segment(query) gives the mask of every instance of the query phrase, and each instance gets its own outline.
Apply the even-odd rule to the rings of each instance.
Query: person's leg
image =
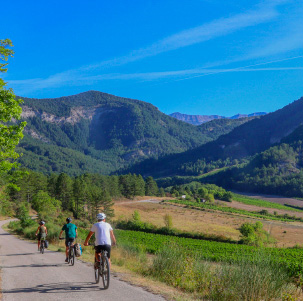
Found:
[[[68,240],[65,240],[66,251],[65,254],[66,252],[66,257],[65,262],[68,262],[69,249],[68,244]]]
[[[99,260],[101,253],[99,253],[95,252],[95,258],[98,263],[99,261]]]
[[[40,249],[40,240],[38,240],[38,252]]]

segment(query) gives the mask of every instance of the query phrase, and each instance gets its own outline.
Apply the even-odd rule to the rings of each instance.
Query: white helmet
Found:
[[[104,213],[98,213],[97,215],[97,219],[99,220],[103,220],[107,217],[106,216]]]

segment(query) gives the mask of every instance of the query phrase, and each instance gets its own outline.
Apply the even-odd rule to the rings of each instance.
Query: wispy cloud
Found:
[[[121,74],[119,73],[113,73],[97,75],[85,75],[77,76],[71,75],[68,79],[64,76],[60,75],[55,76],[44,79],[39,78],[26,80],[12,81],[9,84],[18,85],[20,89],[29,92],[34,88],[36,90],[52,87],[57,87],[69,85],[78,85],[78,86],[91,84],[107,80],[139,80],[150,81],[162,79],[186,80],[200,77],[214,75],[222,73],[241,72],[245,72],[286,71],[299,71],[303,70],[303,67],[259,67],[259,66],[299,59],[303,59],[303,56],[293,57],[284,59],[276,60],[250,65],[233,68],[200,68],[194,69],[176,70],[160,72],[134,73]]]
[[[160,54],[166,52],[178,49],[200,43],[229,34],[248,27],[254,26],[271,21],[279,15],[278,11],[276,10],[276,6],[286,1],[270,1],[272,2],[260,5],[257,9],[234,15],[230,17],[218,19],[202,25],[179,32],[156,42],[147,47],[135,50],[124,56],[108,60],[95,64],[83,67],[84,70],[94,69],[106,66],[113,66],[122,65],[142,59]]]
[[[128,80],[132,79],[153,80],[162,78],[194,76],[204,76],[208,74],[213,74],[221,72],[231,72],[240,71],[242,67],[234,69],[209,69],[205,68],[174,71],[140,73],[120,74],[95,74],[106,67],[119,66],[170,51],[197,44],[230,34],[242,29],[249,27],[254,26],[275,20],[279,15],[277,8],[279,5],[284,4],[288,0],[271,0],[260,3],[254,10],[250,10],[230,17],[218,19],[190,29],[185,30],[167,37],[154,43],[149,46],[139,49],[133,51],[124,56],[108,60],[95,64],[84,66],[52,75],[46,78],[39,78],[23,80],[11,80],[9,82],[15,89],[18,94],[25,94],[42,89],[66,86],[78,86],[91,84],[103,80]],[[272,53],[276,48],[269,46],[258,53],[256,52],[249,54],[244,57],[234,59],[233,62],[242,61],[254,57]],[[280,48],[288,49],[299,46],[302,39],[297,39],[300,31],[294,33],[293,43],[288,43],[279,42],[285,46]],[[222,62],[222,66],[233,61]],[[249,71],[243,69],[241,71]],[[266,71],[261,69],[258,71]]]

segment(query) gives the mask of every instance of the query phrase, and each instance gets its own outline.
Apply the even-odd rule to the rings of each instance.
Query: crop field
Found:
[[[234,240],[239,240],[240,235],[239,228],[243,223],[252,222],[259,220],[264,224],[264,229],[269,232],[276,239],[278,247],[292,247],[296,245],[303,245],[303,224],[295,222],[288,223],[287,222],[259,219],[249,216],[242,216],[216,211],[204,211],[187,208],[181,205],[169,203],[169,204],[146,202],[139,202],[116,202],[114,207],[115,211],[115,220],[120,219],[131,219],[135,209],[139,212],[142,221],[154,224],[159,227],[164,227],[164,217],[167,213],[172,217],[173,227],[179,230],[191,232],[197,232],[216,235],[223,235]]]
[[[196,253],[202,259],[218,262],[236,262],[246,257],[253,258],[255,253],[260,251],[254,247],[244,245],[206,241],[186,238],[181,238],[156,234],[151,234],[142,232],[122,230],[116,230],[116,235],[119,242],[123,244],[130,244],[143,249],[151,253],[155,253],[161,249],[164,244],[176,244],[176,247],[181,248],[185,252]],[[262,251],[276,263],[287,267],[291,275],[301,274],[303,271],[302,262],[303,264],[303,253],[302,249],[267,248]]]
[[[193,201],[179,200],[168,200],[170,201],[165,201],[167,202],[184,205],[191,207],[194,207],[198,209],[205,210],[205,209],[210,210],[220,211],[222,212],[238,214],[250,216],[255,218],[271,220],[284,221],[296,221],[303,222],[303,218],[298,217],[294,216],[290,216],[289,214],[285,214],[281,216],[269,214],[263,214],[257,211],[254,212],[241,209],[233,208],[226,205],[227,206],[217,205],[218,204],[198,203]]]
[[[264,208],[278,209],[283,210],[298,212],[303,213],[303,206],[302,209],[292,208],[294,207],[286,206],[281,204],[268,201],[251,197],[246,196],[234,193],[232,198],[233,200],[244,204],[251,205]]]

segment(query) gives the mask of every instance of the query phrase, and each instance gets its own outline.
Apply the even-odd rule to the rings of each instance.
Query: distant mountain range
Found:
[[[237,119],[250,117],[254,117],[266,115],[268,113],[262,112],[258,112],[250,114],[237,114],[231,117],[228,117],[216,115],[190,115],[184,114],[177,112],[168,115],[179,120],[195,125],[199,125],[212,120],[217,119]]]
[[[253,156],[268,149],[273,146],[277,145],[293,133],[292,142],[301,140],[299,134],[303,121],[303,97],[279,110],[269,114],[251,120],[235,128],[230,132],[225,135],[221,135],[218,139],[182,153],[173,155],[167,156],[156,161],[150,160],[145,161],[132,167],[131,172],[140,172],[145,175],[152,175],[156,177],[183,175],[199,175],[217,168],[233,165],[242,160],[248,160]],[[199,126],[208,125],[206,123]]]
[[[27,121],[24,139],[19,143],[18,150],[24,155],[19,159],[23,166],[43,172],[65,172],[73,175],[88,172],[107,174],[112,173],[148,158],[158,158],[170,154],[183,152],[213,140],[230,131],[235,127],[250,119],[228,121],[213,123],[209,126],[199,127],[184,123],[161,112],[151,104],[141,101],[119,97],[96,91],[89,91],[76,95],[52,99],[36,99],[24,98],[22,118]]]
[[[296,101],[272,113],[254,113],[250,118],[239,114],[229,118],[218,116],[207,116],[214,119],[196,126],[186,123],[164,114],[151,104],[142,101],[124,98],[96,91],[90,91],[76,95],[52,99],[34,99],[24,98],[22,118],[27,121],[24,138],[16,149],[24,155],[20,157],[20,163],[25,167],[45,173],[56,172],[65,172],[71,175],[76,175],[88,172],[104,174],[117,173],[136,173],[145,176],[151,175],[157,178],[163,178],[161,183],[173,183],[194,180],[216,183],[225,187],[267,193],[272,193],[303,197],[303,98]]]

